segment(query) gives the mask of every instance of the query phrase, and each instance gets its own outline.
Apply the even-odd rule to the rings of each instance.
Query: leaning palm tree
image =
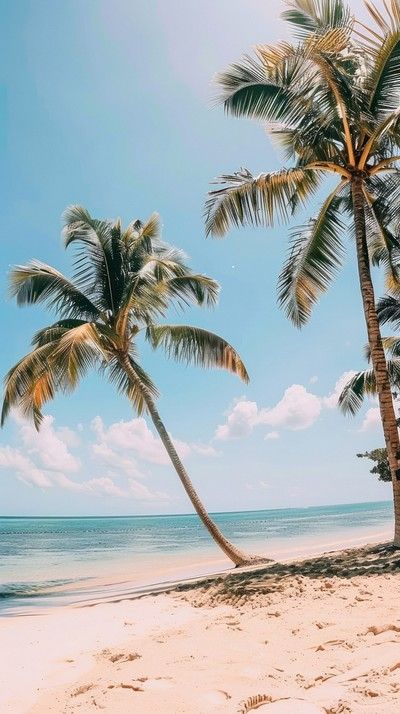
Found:
[[[375,303],[371,264],[384,264],[389,288],[398,289],[400,205],[400,0],[384,0],[384,15],[369,1],[365,3],[374,24],[372,29],[355,20],[344,0],[289,0],[283,16],[294,27],[296,42],[257,47],[255,57],[245,57],[218,76],[225,111],[237,117],[248,117],[267,123],[269,131],[292,164],[289,168],[254,176],[246,169],[218,178],[219,186],[210,192],[206,205],[206,229],[208,234],[221,238],[233,226],[271,226],[276,219],[287,220],[319,190],[325,177],[330,178],[328,193],[317,215],[294,232],[288,257],[279,279],[278,290],[279,301],[294,324],[300,328],[309,319],[313,306],[327,288],[342,263],[344,251],[343,238],[346,231],[354,236],[359,280],[372,362],[393,483],[395,518],[394,543],[400,547],[400,445]]]
[[[43,404],[54,397],[57,392],[68,392],[74,389],[87,370],[92,367],[99,369],[128,399],[138,414],[149,414],[193,507],[212,537],[234,564],[238,566],[255,560],[230,543],[208,515],[181,461],[156,407],[157,390],[149,375],[137,361],[137,339],[141,333],[153,348],[163,347],[169,357],[205,367],[219,367],[229,370],[247,382],[248,377],[244,364],[233,347],[220,337],[203,329],[185,325],[157,324],[171,303],[209,305],[217,303],[218,284],[207,276],[193,273],[186,265],[184,253],[160,241],[159,219],[155,213],[146,223],[136,220],[123,229],[119,220],[113,221],[93,219],[83,207],[73,206],[65,210],[64,246],[74,246],[76,250],[74,277],[70,280],[53,267],[37,261],[13,269],[11,273],[11,292],[19,305],[44,303],[58,314],[59,319],[33,336],[33,350],[21,359],[8,373],[5,380],[5,393],[1,420],[3,424],[12,407],[17,407],[40,428]]]

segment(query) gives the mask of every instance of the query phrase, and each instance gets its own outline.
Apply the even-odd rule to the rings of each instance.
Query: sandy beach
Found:
[[[381,544],[326,554],[304,560],[273,564],[256,570],[229,573],[179,585],[166,592],[88,606],[60,607],[42,614],[3,618],[1,625],[1,651],[6,654],[1,664],[0,711],[15,714],[53,714],[102,711],[119,714],[131,711],[196,714],[257,711],[274,712],[309,712],[391,714],[398,711],[400,692],[400,557],[398,551]]]

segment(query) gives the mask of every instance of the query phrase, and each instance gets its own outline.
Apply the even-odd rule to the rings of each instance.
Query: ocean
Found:
[[[173,515],[169,516],[95,517],[0,517],[0,611],[4,614],[23,608],[73,601],[131,591],[183,577],[226,569],[230,566],[195,515]],[[366,542],[368,538],[381,539],[389,538],[393,520],[391,502],[366,503],[257,511],[217,513],[212,516],[228,538],[247,551],[283,558],[293,557],[297,554],[319,552],[340,546]]]

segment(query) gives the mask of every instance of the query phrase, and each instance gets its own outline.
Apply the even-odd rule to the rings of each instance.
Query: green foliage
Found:
[[[158,320],[162,319],[170,306],[184,307],[190,304],[213,306],[217,302],[219,286],[213,279],[190,270],[182,251],[161,242],[159,217],[154,213],[147,222],[132,221],[124,231],[119,219],[112,221],[94,219],[82,206],[70,206],[64,214],[65,227],[63,231],[65,246],[75,249],[74,273],[72,279],[67,278],[54,268],[38,261],[13,269],[10,278],[10,290],[19,305],[43,303],[62,318],[33,335],[33,350],[19,361],[6,375],[1,424],[6,419],[12,407],[17,407],[39,427],[42,419],[42,406],[58,392],[66,393],[75,388],[88,369],[98,368],[130,401],[140,415],[146,408],[147,402],[158,395],[156,387],[137,359],[137,339],[140,334],[151,343],[153,349],[162,346],[170,357],[206,367],[221,367],[248,381],[248,376],[242,360],[231,345],[215,334],[189,326],[158,325]]]
[[[385,482],[391,482],[391,474],[388,460],[387,456],[387,452],[386,448],[378,448],[373,450],[362,453],[357,454],[357,457],[362,458],[367,458],[371,460],[375,465],[370,469],[370,473],[378,475],[378,479]]]
[[[225,235],[231,227],[272,225],[276,220],[286,222],[313,196],[325,175],[339,179],[338,187],[323,204],[317,216],[296,229],[278,285],[278,298],[286,313],[296,326],[301,327],[310,317],[314,304],[328,288],[342,262],[343,242],[353,215],[350,185],[355,174],[363,177],[364,207],[371,262],[385,268],[387,289],[393,293],[400,288],[400,112],[400,0],[387,0],[383,15],[371,2],[365,3],[371,19],[369,28],[356,21],[345,0],[289,0],[283,16],[294,31],[295,41],[256,47],[255,57],[245,56],[217,76],[224,110],[233,116],[250,118],[267,123],[267,130],[293,164],[278,171],[254,176],[246,167],[233,174],[220,176],[215,187],[209,193],[205,208],[206,233],[218,237]]]

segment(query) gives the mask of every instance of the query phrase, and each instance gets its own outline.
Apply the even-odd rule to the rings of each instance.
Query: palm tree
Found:
[[[255,560],[230,543],[207,513],[180,459],[156,407],[157,390],[149,375],[137,361],[137,338],[141,333],[153,348],[162,347],[170,358],[207,367],[219,367],[229,370],[248,383],[248,374],[237,352],[222,338],[203,329],[185,325],[156,324],[172,302],[184,307],[191,302],[201,305],[216,304],[219,286],[212,278],[193,273],[186,265],[184,253],[160,241],[159,219],[155,213],[147,222],[132,221],[124,231],[120,221],[96,220],[81,206],[72,206],[64,213],[65,225],[63,233],[66,247],[73,245],[76,249],[74,277],[70,280],[53,267],[37,261],[15,268],[11,273],[11,292],[19,305],[44,303],[58,314],[58,320],[35,334],[32,341],[33,349],[8,372],[5,381],[5,393],[1,421],[2,425],[12,407],[17,407],[40,428],[42,406],[58,392],[66,393],[74,389],[89,368],[96,367],[127,397],[138,414],[149,414],[193,507],[210,534],[226,555],[238,566]]]
[[[317,300],[327,289],[343,260],[343,236],[347,230],[354,237],[360,286],[372,363],[393,483],[395,519],[394,544],[400,547],[400,445],[375,303],[371,264],[385,265],[388,287],[398,288],[400,204],[400,0],[386,0],[384,15],[370,1],[365,3],[375,27],[371,29],[354,19],[343,0],[289,0],[283,17],[293,26],[297,42],[257,47],[255,57],[245,57],[218,76],[225,111],[237,117],[246,117],[267,122],[270,133],[284,151],[292,166],[276,171],[253,176],[247,169],[218,178],[219,186],[210,192],[206,205],[206,233],[221,238],[231,226],[271,226],[276,219],[287,220],[319,190],[323,178],[330,177],[329,192],[316,216],[294,231],[288,256],[278,282],[279,300],[289,318],[299,327],[306,323]],[[332,190],[333,179],[339,181]]]

